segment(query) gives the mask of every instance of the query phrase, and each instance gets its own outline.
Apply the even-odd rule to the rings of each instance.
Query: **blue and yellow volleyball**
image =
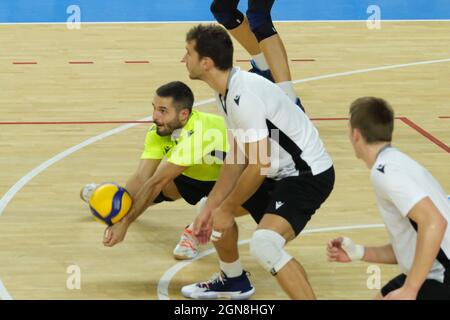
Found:
[[[96,219],[110,226],[118,222],[127,214],[130,209],[132,204],[132,200],[130,195],[126,189],[114,183],[105,183],[98,186],[90,198],[89,201],[90,210]]]

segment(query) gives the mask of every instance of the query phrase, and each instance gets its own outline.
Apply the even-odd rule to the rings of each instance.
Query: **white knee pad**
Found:
[[[276,275],[278,271],[293,258],[284,250],[285,240],[282,236],[271,230],[261,229],[254,232],[250,242],[250,254],[255,257],[262,266],[273,275]]]

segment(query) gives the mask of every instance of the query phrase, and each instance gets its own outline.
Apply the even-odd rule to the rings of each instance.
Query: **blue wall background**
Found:
[[[78,5],[81,10],[81,22],[134,22],[157,21],[212,21],[213,17],[209,11],[210,0],[57,0],[0,0],[0,23],[61,22],[66,22],[70,15],[66,12],[69,5]],[[369,5],[378,5],[381,9],[381,18],[390,20],[417,19],[450,19],[450,0],[276,0],[272,12],[274,20],[366,20],[369,16],[367,9]],[[247,4],[247,0],[241,0],[240,8],[245,11]]]

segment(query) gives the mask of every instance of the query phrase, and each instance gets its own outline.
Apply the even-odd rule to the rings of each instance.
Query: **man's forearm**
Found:
[[[244,203],[256,192],[263,182],[267,176],[261,175],[261,166],[256,164],[249,164],[242,173],[239,177],[234,187],[224,201],[222,205],[232,210],[240,206]]]
[[[393,249],[391,244],[388,244],[388,245],[376,247],[365,247],[364,250],[364,255],[362,260],[366,262],[373,263],[392,264],[396,264],[397,260]]]
[[[417,233],[416,250],[413,264],[405,282],[405,285],[415,289],[419,290],[423,283],[426,279],[438,254],[445,230],[442,226],[434,224],[419,226]]]
[[[138,193],[137,193],[130,211],[128,213],[124,218],[124,222],[129,225],[137,219],[148,207],[154,201],[161,191],[164,185],[164,182],[158,182],[153,179],[149,179],[143,186]]]
[[[142,181],[138,174],[136,173],[129,178],[126,184],[125,188],[129,193],[132,199],[134,200],[136,197],[139,191],[142,187],[145,182],[146,181]]]
[[[219,177],[213,188],[208,196],[208,204],[215,208],[219,206],[231,192],[239,179],[246,166],[245,164],[224,164],[221,169]]]

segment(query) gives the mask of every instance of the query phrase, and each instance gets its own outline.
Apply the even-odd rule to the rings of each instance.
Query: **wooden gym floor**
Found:
[[[198,103],[210,98],[213,91],[201,82],[189,80],[184,65],[180,61],[184,53],[184,37],[191,24],[84,24],[80,30],[67,30],[64,24],[42,25],[0,25],[0,151],[0,196],[0,298],[29,299],[181,299],[180,290],[182,285],[202,280],[218,270],[216,255],[212,253],[179,269],[171,254],[182,230],[194,217],[195,209],[182,201],[159,205],[148,210],[130,229],[124,243],[112,248],[102,247],[103,226],[93,221],[87,208],[78,195],[82,185],[89,182],[115,181],[123,184],[137,166],[148,124],[130,124],[130,129],[111,122],[138,120],[152,115],[151,99],[157,86],[173,80],[183,80],[192,87]],[[287,250],[302,262],[319,299],[371,299],[377,292],[366,287],[368,263],[333,264],[326,261],[325,246],[328,239],[344,234],[363,244],[385,244],[388,239],[377,210],[367,167],[354,157],[347,135],[347,121],[332,118],[346,118],[349,104],[357,97],[368,95],[380,96],[391,102],[399,118],[396,122],[394,145],[406,152],[428,168],[446,190],[450,191],[449,167],[450,115],[450,22],[383,22],[381,30],[368,30],[364,22],[280,23],[276,25],[286,45],[294,80],[308,79],[295,85],[311,118],[327,118],[314,121],[335,163],[338,178],[332,195],[307,226],[316,232],[303,234],[287,246]],[[251,272],[256,291],[254,299],[287,299],[276,283],[249,255],[248,244],[240,245],[244,267]],[[69,290],[66,285],[70,265],[80,266],[81,274],[81,290]],[[248,240],[256,225],[249,217],[239,219],[240,240]],[[399,272],[397,266],[381,266],[382,285]],[[236,44],[235,60],[249,59],[247,54]],[[215,112],[215,106],[209,103],[198,106],[202,110]],[[97,141],[85,141],[106,132],[110,135]],[[236,62],[243,68],[248,68],[248,62]],[[108,132],[119,127],[119,133]]]

